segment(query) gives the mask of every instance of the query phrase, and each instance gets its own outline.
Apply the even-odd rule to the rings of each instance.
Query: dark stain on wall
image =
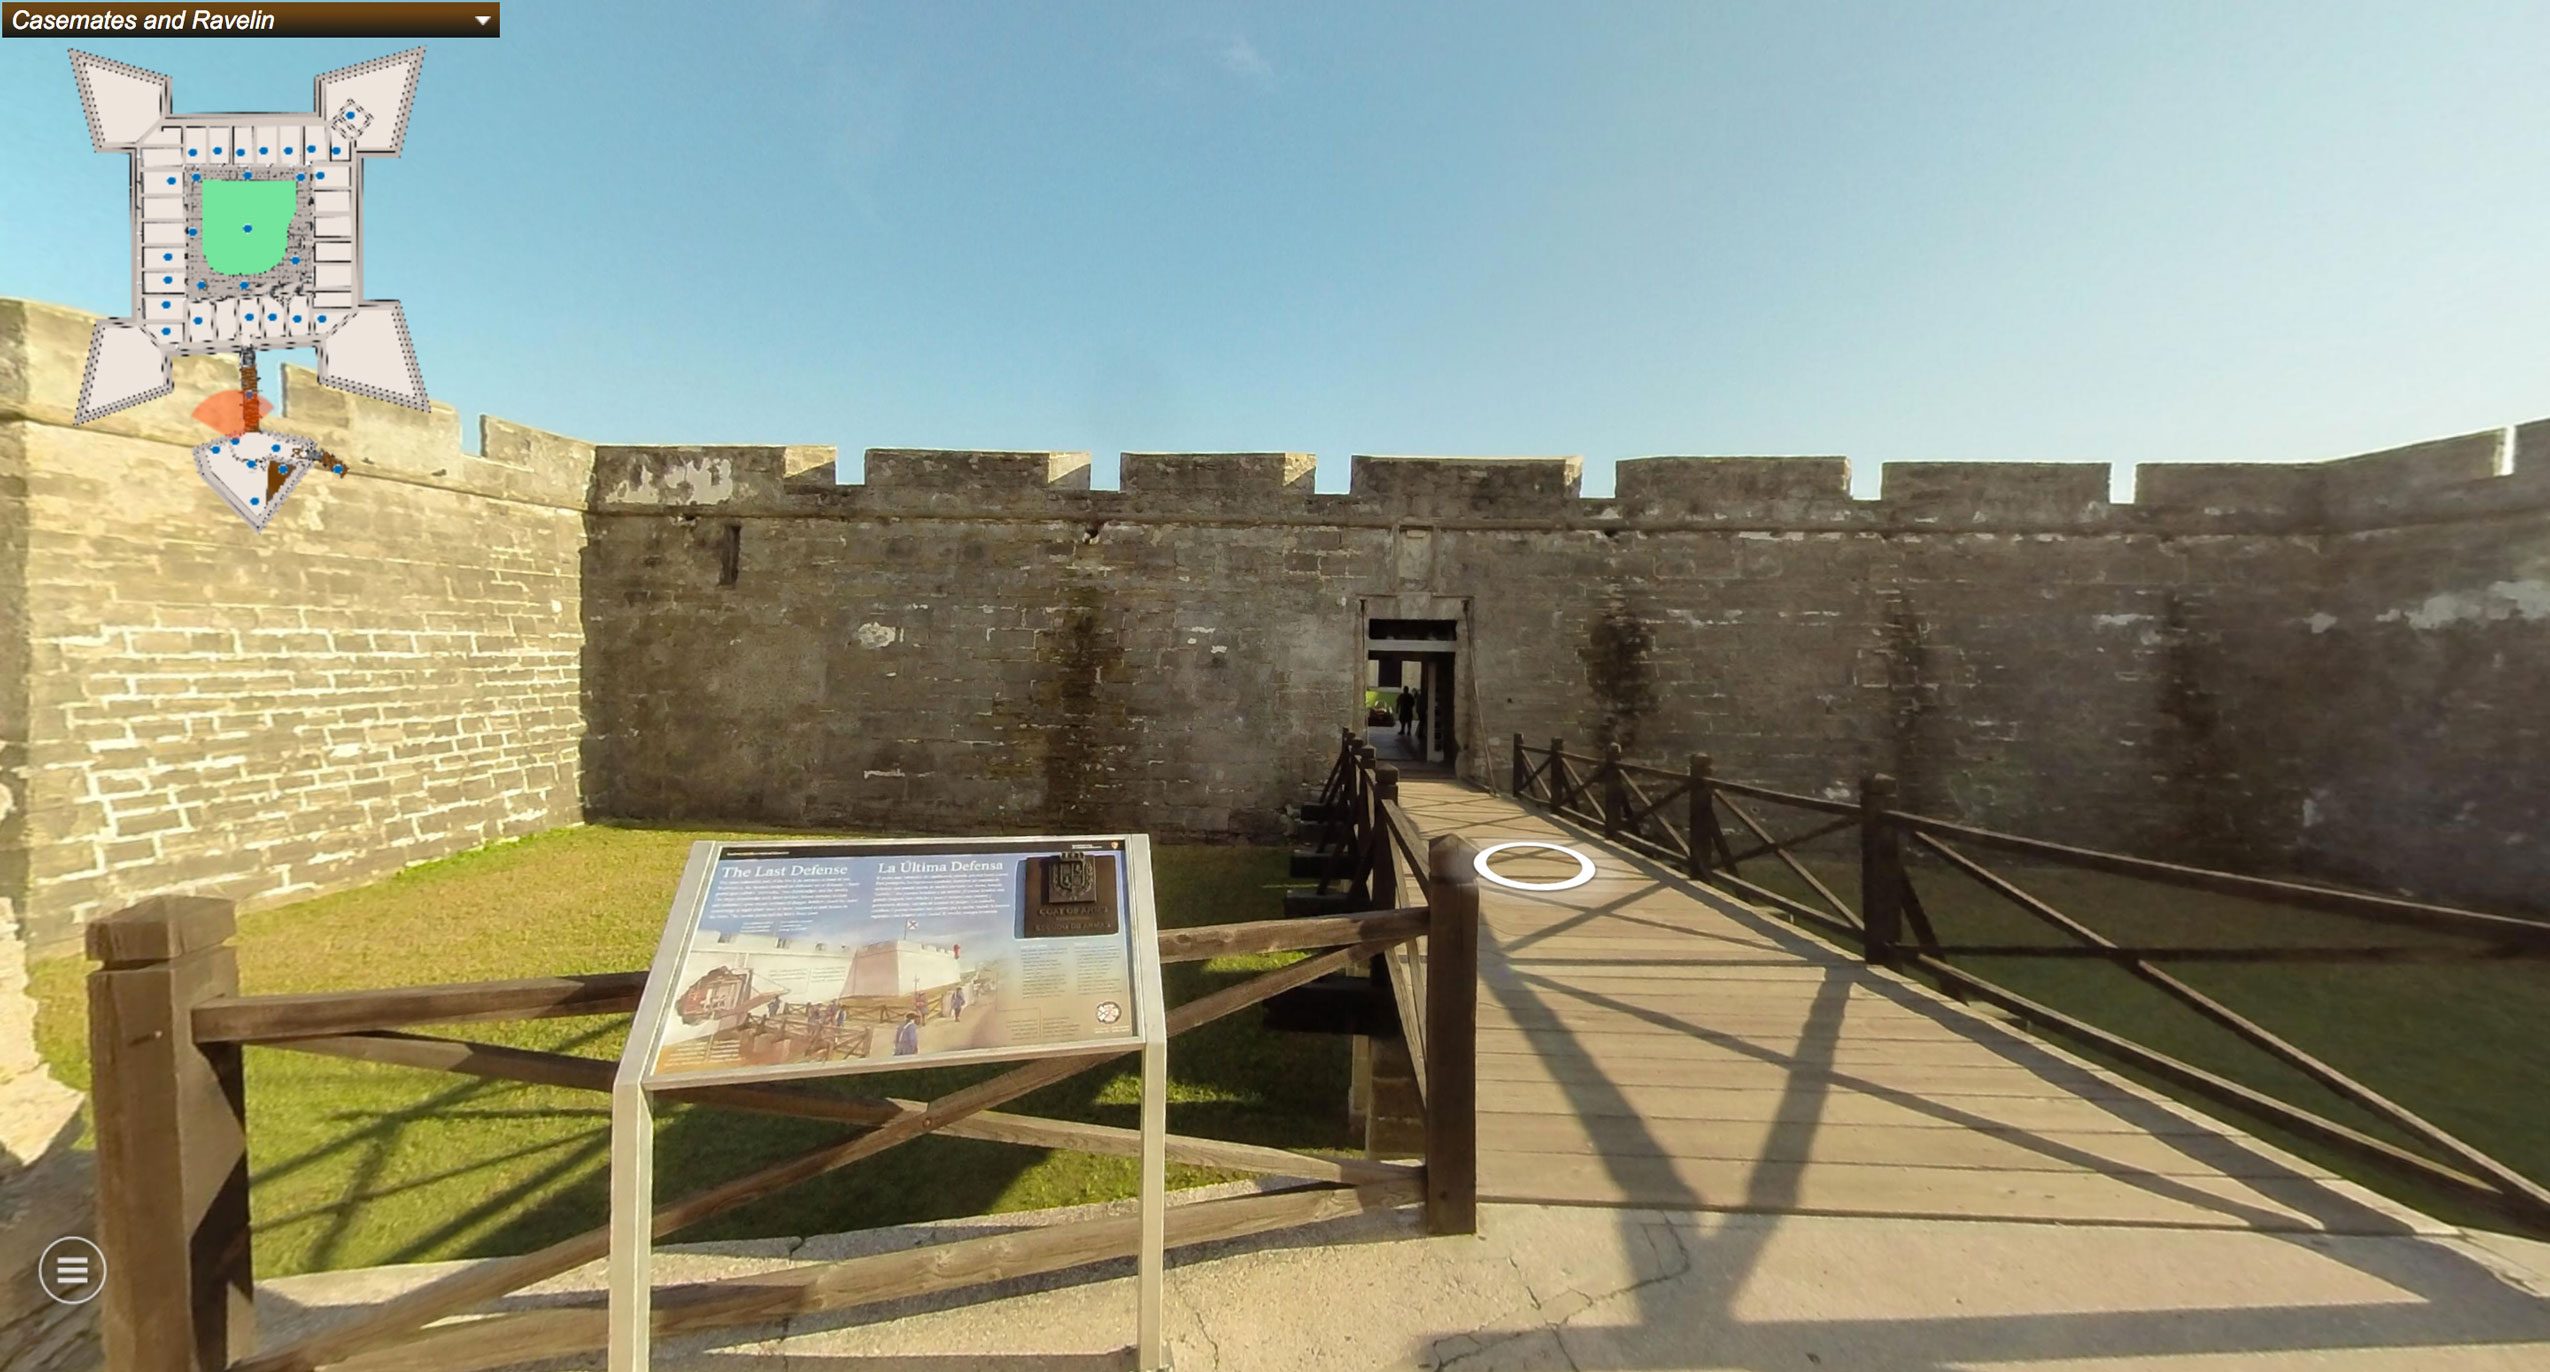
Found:
[[[1122,700],[1113,698],[1106,681],[1124,662],[1124,645],[1101,588],[1085,584],[1069,587],[1051,632],[1040,640],[1038,659],[1046,665],[1033,693],[1044,744],[1040,769],[1043,786],[1040,818],[1062,830],[1103,827],[1114,808],[1110,776],[1127,750],[1129,719]]]
[[[1653,634],[1625,592],[1616,587],[1608,593],[1580,651],[1586,682],[1598,711],[1598,744],[1607,746],[1617,743],[1626,754],[1635,755],[1641,725],[1654,711],[1657,703],[1652,660]]]
[[[2158,712],[2162,722],[2159,755],[2165,780],[2161,792],[2173,808],[2170,850],[2183,861],[2224,864],[2238,857],[2226,805],[2237,805],[2237,778],[2226,756],[2221,699],[2214,686],[2218,659],[2202,610],[2184,591],[2167,592],[2162,611]]]
[[[1937,721],[1941,672],[1923,618],[1909,595],[1897,590],[1881,593],[1880,623],[1883,688],[1886,696],[1884,769],[1898,780],[1900,804],[1913,809],[1944,809],[1935,778],[1941,773]]]

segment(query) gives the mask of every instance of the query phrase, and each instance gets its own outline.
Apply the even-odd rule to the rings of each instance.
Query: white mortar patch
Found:
[[[735,491],[734,465],[731,459],[723,456],[665,462],[660,468],[640,467],[633,481],[621,484],[605,498],[619,503],[682,504],[709,504],[725,502]]]
[[[2445,592],[2430,596],[2416,606],[2388,609],[2376,618],[2383,622],[2405,622],[2417,630],[2431,630],[2462,622],[2494,622],[2517,618],[2529,621],[2550,619],[2550,583],[2537,579],[2493,582],[2484,592]]]
[[[897,628],[869,621],[858,626],[853,634],[854,641],[863,648],[873,650],[885,648],[898,640],[901,634]]]
[[[2324,612],[2315,612],[2303,621],[2315,635],[2323,633],[2338,623],[2337,617]]]

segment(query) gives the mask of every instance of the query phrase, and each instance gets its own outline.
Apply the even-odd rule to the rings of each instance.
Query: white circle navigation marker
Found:
[[[1474,868],[1479,876],[1490,883],[1510,889],[1537,892],[1550,892],[1570,890],[1589,882],[1597,872],[1592,860],[1580,852],[1560,844],[1537,841],[1507,841],[1490,845],[1479,852],[1474,861]],[[1541,850],[1563,854],[1576,862],[1578,870],[1572,877],[1552,882],[1527,882],[1510,879],[1491,870],[1490,859],[1499,853],[1522,849]]]

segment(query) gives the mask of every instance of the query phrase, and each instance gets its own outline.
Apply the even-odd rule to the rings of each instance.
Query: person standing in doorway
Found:
[[[1402,687],[1398,693],[1395,704],[1398,734],[1403,737],[1407,736],[1411,733],[1413,714],[1413,692],[1410,688]]]
[[[1407,713],[1408,727],[1405,731],[1411,735],[1413,747],[1413,757],[1422,758],[1426,756],[1425,744],[1427,700],[1421,691],[1411,688],[1403,694],[1403,702]]]

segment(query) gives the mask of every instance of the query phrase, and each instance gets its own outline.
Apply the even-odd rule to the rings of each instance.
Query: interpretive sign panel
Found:
[[[1135,1364],[1146,1372],[1165,1366],[1162,1332],[1167,1046],[1147,838],[1137,835],[975,839],[701,842],[693,845],[613,1083],[609,1343],[611,1372],[640,1372],[649,1365],[655,1096],[701,1086],[1097,1052],[1140,1054],[1141,1084]]]
[[[653,1090],[741,1077],[765,1079],[1069,1052],[1138,1041],[1136,954],[1126,839],[1007,841],[725,843],[713,845],[698,898],[667,923],[670,981],[653,1024],[643,1083]]]

